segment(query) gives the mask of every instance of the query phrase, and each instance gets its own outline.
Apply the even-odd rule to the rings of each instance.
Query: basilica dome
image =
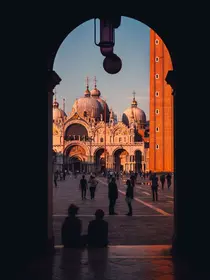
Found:
[[[57,121],[58,119],[63,118],[66,116],[67,116],[65,112],[61,109],[59,108],[59,104],[56,99],[56,97],[53,103],[53,121]]]
[[[107,123],[109,121],[109,117],[110,113],[108,105],[105,100],[100,97],[101,96],[101,92],[100,91],[97,87],[96,82],[96,76],[94,80],[95,82],[94,89],[90,91],[91,97],[92,97],[99,101],[101,105],[103,110],[102,115],[103,113],[103,119],[104,117],[104,112],[105,114],[104,110],[106,107],[106,119]]]
[[[101,114],[103,114],[103,109],[101,103],[96,99],[92,97],[85,94],[85,96],[77,99],[74,104],[73,107],[73,108],[79,115],[84,116],[85,112],[86,114],[86,115],[92,118],[99,119],[100,119]]]
[[[134,97],[130,107],[125,110],[122,116],[122,122],[128,126],[129,126],[130,123],[134,121],[141,124],[146,124],[146,115],[144,111],[137,107],[137,102]]]

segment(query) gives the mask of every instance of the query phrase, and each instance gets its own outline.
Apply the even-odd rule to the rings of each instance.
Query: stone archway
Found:
[[[121,148],[115,150],[114,154],[113,152],[114,160],[113,166],[115,171],[118,172],[123,171],[128,172],[130,170],[129,161],[129,154],[125,149]]]
[[[105,148],[100,148],[96,150],[94,155],[95,167],[96,172],[100,172],[101,173],[105,171],[107,167],[107,161],[108,155],[107,151],[105,156],[104,149]],[[106,155],[106,159],[105,161],[105,157]]]
[[[67,165],[68,165],[70,171],[75,172],[82,172],[84,169],[86,172],[86,165],[87,157],[85,149],[82,146],[78,145],[72,145],[71,147],[70,145],[66,151],[66,155],[68,159],[67,161]]]
[[[52,56],[56,57],[53,55],[56,55],[56,51],[58,50],[59,47],[59,45],[57,45],[58,49],[57,47],[57,50],[56,50],[54,51]],[[52,67],[54,59],[54,58],[50,61],[52,62],[49,62],[50,67]],[[116,151],[116,156],[119,152]],[[151,22],[152,22],[152,21],[151,20]],[[67,34],[67,33],[66,32],[66,34]],[[122,155],[123,155],[123,154],[122,153]]]
[[[78,171],[81,172],[81,165],[82,163],[81,158],[80,158],[76,156],[72,156],[74,157],[70,157],[69,160],[69,170],[74,173]]]
[[[135,166],[135,172],[139,173],[141,171],[145,171],[145,165],[142,164],[142,152],[140,150],[136,150],[134,154]]]

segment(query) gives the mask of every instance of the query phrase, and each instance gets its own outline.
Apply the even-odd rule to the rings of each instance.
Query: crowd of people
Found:
[[[68,216],[65,220],[62,226],[62,243],[66,248],[85,247],[106,247],[108,244],[108,223],[103,220],[104,216],[104,212],[102,209],[98,209],[95,213],[95,220],[91,221],[88,226],[88,235],[82,235],[82,224],[80,219],[76,216],[78,212],[79,208],[75,205],[71,204],[68,209]],[[118,187],[116,181],[118,177],[114,174],[107,174],[108,182],[109,215],[118,215],[115,211],[115,207],[118,196]],[[92,201],[95,197],[95,193],[98,182],[96,179],[95,174],[91,174],[87,181],[85,174],[83,174],[81,179],[79,185],[81,192],[81,196],[82,200],[86,199],[87,191],[89,185],[90,198]],[[125,215],[131,216],[133,215],[132,202],[134,198],[134,189],[138,173],[131,173],[129,179],[126,180],[126,191],[125,200],[127,204],[128,208],[128,213]],[[158,193],[159,179],[156,173],[149,172],[147,176],[151,182],[152,197],[153,201],[158,201]],[[172,177],[170,173],[166,175],[162,174],[160,177],[160,181],[163,191],[166,181],[168,189],[169,189],[171,185]],[[143,177],[143,173],[141,176]]]

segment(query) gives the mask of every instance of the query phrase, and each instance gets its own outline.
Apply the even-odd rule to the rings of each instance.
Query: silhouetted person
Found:
[[[164,189],[165,179],[165,175],[163,173],[160,177],[161,184],[162,186],[162,191]]]
[[[154,173],[151,177],[151,182],[152,180],[151,187],[152,191],[153,201],[158,201],[158,176],[157,178],[156,173]]]
[[[89,222],[88,229],[88,239],[87,237],[88,243],[88,247],[93,248],[103,248],[108,246],[108,224],[107,222],[103,220],[104,216],[104,211],[100,209],[98,209],[97,211],[96,209],[95,215],[96,219]]]
[[[135,180],[136,182],[135,175],[133,174],[130,176],[130,180],[133,187],[135,187]],[[141,177],[141,176],[140,175],[140,177]]]
[[[133,213],[132,208],[132,201],[134,197],[133,188],[133,186],[131,180],[128,179],[126,182],[127,187],[126,194],[126,201],[128,206],[129,212],[127,214],[128,216],[132,216]]]
[[[57,187],[58,173],[59,172],[55,172],[54,175],[54,181],[55,187]]]
[[[97,187],[98,182],[95,178],[95,176],[93,175],[91,175],[89,181],[87,182],[91,185],[89,186],[90,192],[90,196],[92,201],[95,197],[96,185]]]
[[[68,209],[68,217],[66,217],[62,226],[61,233],[62,243],[64,246],[64,248],[79,248],[84,246],[86,242],[85,237],[86,236],[81,236],[82,229],[82,225],[81,220],[76,217],[79,208],[76,205],[72,204],[71,204]]]
[[[118,197],[118,189],[114,176],[111,180],[111,181],[108,186],[108,190],[109,206],[109,215],[115,215],[118,213],[115,213],[114,209],[116,202],[116,201]]]
[[[85,199],[86,199],[86,193],[87,187],[88,183],[87,185],[87,180],[85,179],[85,175],[83,175],[81,181],[80,179],[80,184],[81,194],[82,200]]]
[[[169,189],[171,185],[171,181],[172,177],[170,173],[168,173],[166,177],[168,189]]]

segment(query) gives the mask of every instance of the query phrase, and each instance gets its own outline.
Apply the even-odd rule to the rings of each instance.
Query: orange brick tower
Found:
[[[168,51],[165,45],[159,36],[152,30],[150,30],[150,137],[149,160],[149,170],[157,172],[165,171],[174,172],[174,150],[173,122],[173,101],[172,90],[170,86],[166,83],[165,78],[169,70],[172,70],[172,64],[170,56]]]

